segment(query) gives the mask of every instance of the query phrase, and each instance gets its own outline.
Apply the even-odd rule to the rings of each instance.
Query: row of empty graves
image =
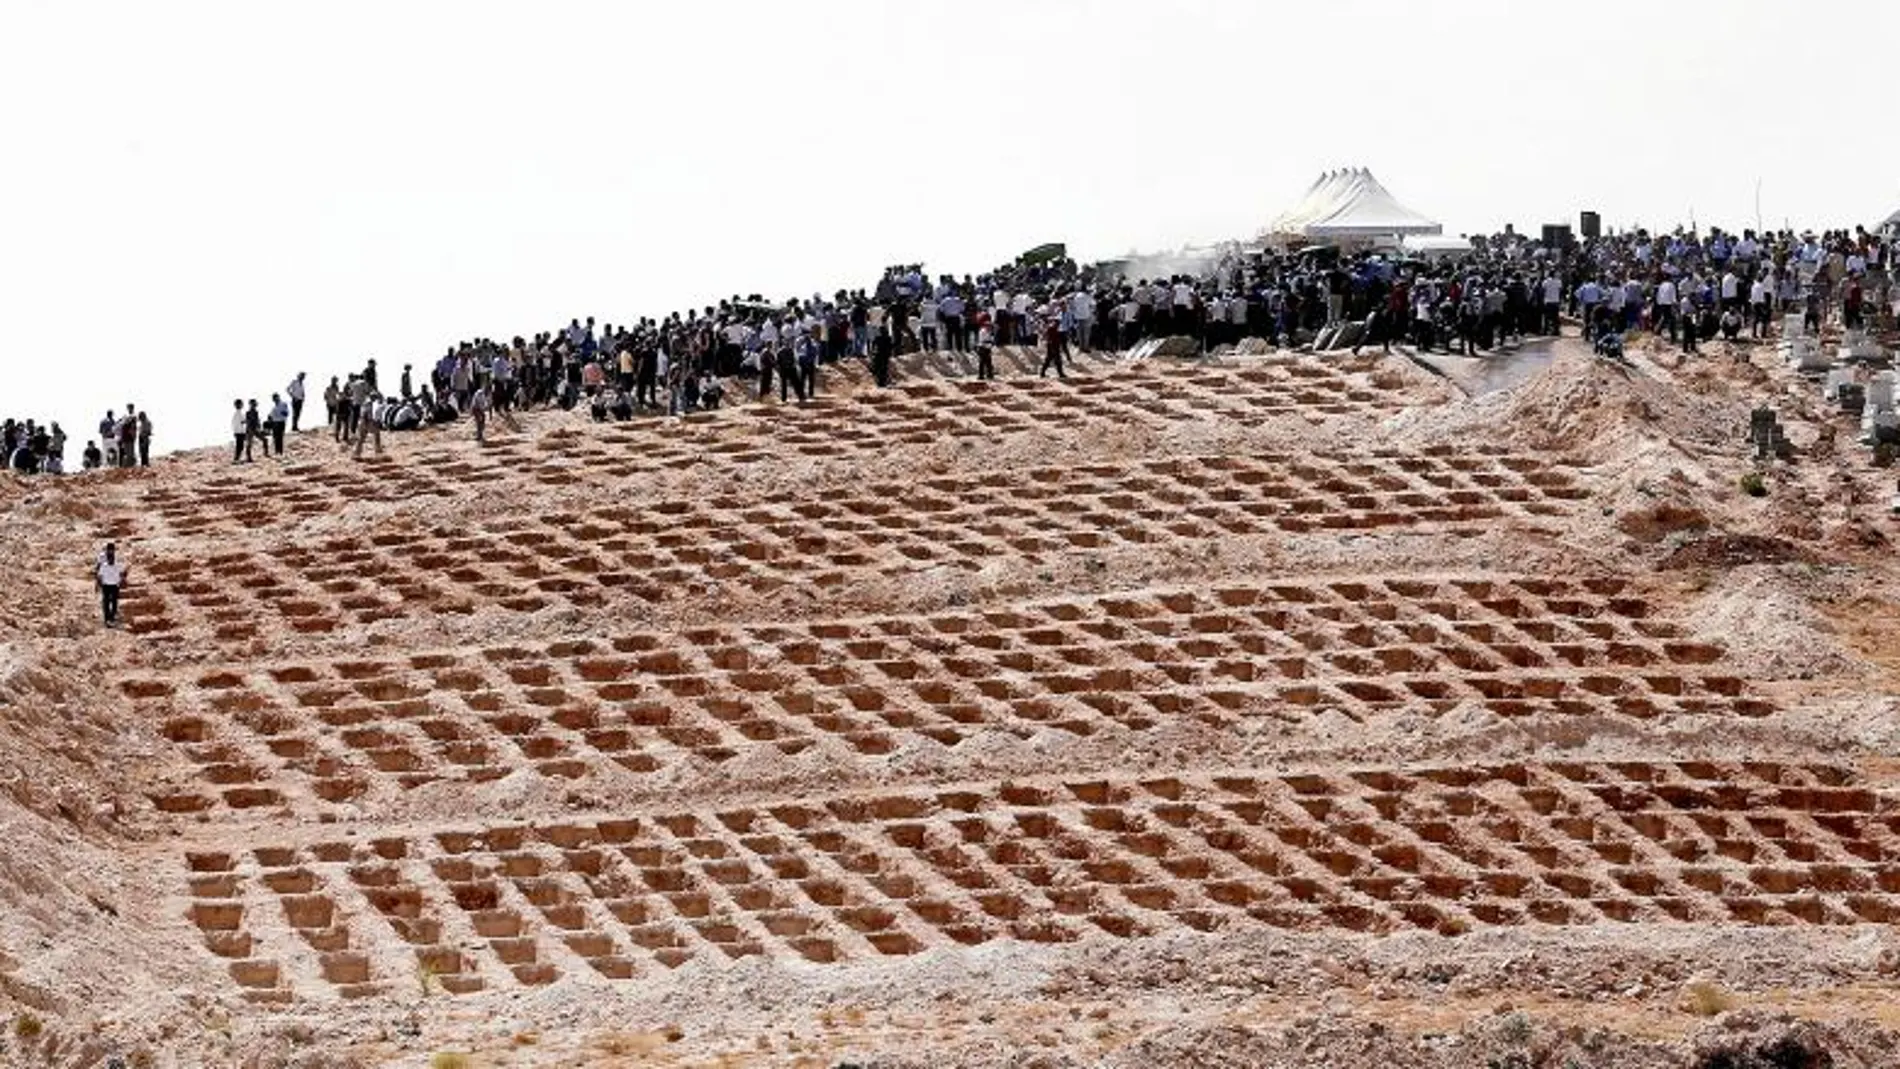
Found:
[[[383,802],[424,783],[493,780],[523,767],[556,778],[615,777],[623,788],[656,771],[709,773],[736,757],[797,755],[828,768],[918,747],[948,754],[972,737],[1037,746],[1044,732],[1120,745],[1149,730],[1203,723],[1221,740],[1241,718],[1272,718],[1295,726],[1325,710],[1362,720],[1397,712],[1430,715],[1477,707],[1501,716],[1752,717],[1773,709],[1723,666],[1723,649],[1688,636],[1615,577],[1563,579],[1483,576],[1219,586],[1208,590],[1143,592],[929,616],[704,628],[367,660],[323,660],[211,670],[183,683],[132,674],[119,685],[195,762],[196,780],[170,785],[153,799],[172,813]]]
[[[1562,515],[1589,493],[1562,462],[1507,452],[1441,450],[1417,454],[1383,451],[1356,457],[1203,456],[1121,465],[1077,465],[982,476],[945,476],[823,495],[798,494],[674,501],[573,513],[525,514],[481,526],[393,529],[283,547],[152,561],[125,606],[132,631],[152,635],[187,632],[238,642],[281,631],[322,634],[400,615],[474,612],[479,604],[526,612],[556,605],[595,606],[612,597],[702,596],[707,582],[729,583],[760,595],[791,585],[814,590],[844,590],[870,577],[944,568],[974,572],[1001,559],[1032,564],[1085,552],[1136,548],[1165,551],[1183,541],[1450,526],[1476,532],[1485,525]]]
[[[489,479],[561,487],[691,468],[696,472],[756,464],[779,466],[792,457],[826,458],[846,454],[885,454],[957,440],[982,440],[1020,433],[1061,433],[1094,424],[1155,427],[1211,421],[1232,426],[1254,426],[1270,420],[1322,421],[1347,416],[1382,417],[1399,403],[1365,384],[1364,378],[1318,362],[1264,361],[1226,367],[1180,368],[1147,365],[1076,380],[1010,380],[998,383],[923,381],[892,390],[821,398],[806,406],[754,405],[725,410],[685,424],[656,420],[565,428],[534,437],[502,435],[479,454],[431,445],[424,431],[411,452],[398,435],[389,456],[361,477],[329,478],[318,468],[293,462],[274,472],[257,469],[146,491],[143,514],[121,520],[121,535],[163,533],[184,535],[260,528],[360,500],[413,501],[460,495]],[[335,449],[322,438],[306,448]]]
[[[366,994],[426,979],[454,992],[589,976],[610,980],[759,955],[822,963],[872,960],[1006,940],[1045,943],[1263,925],[1285,930],[1384,933],[1417,928],[1454,936],[1483,926],[1648,923],[1883,925],[1900,920],[1900,821],[1891,802],[1840,767],[1768,763],[1529,764],[1328,774],[1228,775],[992,784],[540,826],[505,826],[189,856],[190,916],[237,982],[265,999]]]

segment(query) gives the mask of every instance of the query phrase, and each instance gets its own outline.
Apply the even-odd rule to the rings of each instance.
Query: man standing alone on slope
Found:
[[[96,581],[99,591],[104,622],[107,627],[115,627],[118,622],[118,605],[121,586],[129,574],[129,570],[117,557],[115,544],[107,543],[96,566]]]

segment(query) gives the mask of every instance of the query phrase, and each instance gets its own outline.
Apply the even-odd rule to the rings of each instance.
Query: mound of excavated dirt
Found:
[[[1664,570],[1676,570],[1696,568],[1732,569],[1751,565],[1811,562],[1814,558],[1812,553],[1784,539],[1768,536],[1744,534],[1713,534],[1685,541],[1667,554],[1658,565]]]

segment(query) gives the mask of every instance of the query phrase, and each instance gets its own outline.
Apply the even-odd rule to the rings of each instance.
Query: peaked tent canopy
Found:
[[[1303,234],[1306,224],[1329,213],[1337,206],[1352,184],[1353,172],[1341,170],[1327,173],[1317,179],[1298,203],[1273,221],[1267,229],[1270,234]]]
[[[1881,224],[1879,229],[1884,232],[1891,233],[1900,233],[1900,210],[1897,210]]]
[[[1351,169],[1323,174],[1296,206],[1270,224],[1270,233],[1299,234],[1308,237],[1350,237],[1397,236],[1442,233],[1442,225],[1399,203],[1366,169]]]

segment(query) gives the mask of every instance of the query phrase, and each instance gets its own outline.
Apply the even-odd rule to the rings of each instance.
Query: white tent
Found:
[[[1891,234],[1900,233],[1900,210],[1896,210],[1893,214],[1888,217],[1878,228],[1879,232]]]
[[[1475,251],[1472,242],[1465,238],[1453,236],[1414,234],[1404,237],[1398,244],[1402,251],[1429,260],[1456,259]]]
[[[1399,203],[1368,171],[1362,168],[1331,172],[1318,179],[1298,204],[1273,221],[1267,231],[1278,234],[1297,234],[1312,238],[1397,236],[1442,233],[1442,225]]]
[[[1342,170],[1326,173],[1316,180],[1299,202],[1274,220],[1267,229],[1267,233],[1292,235],[1304,233],[1305,225],[1335,209],[1351,186],[1354,179],[1353,172]]]

